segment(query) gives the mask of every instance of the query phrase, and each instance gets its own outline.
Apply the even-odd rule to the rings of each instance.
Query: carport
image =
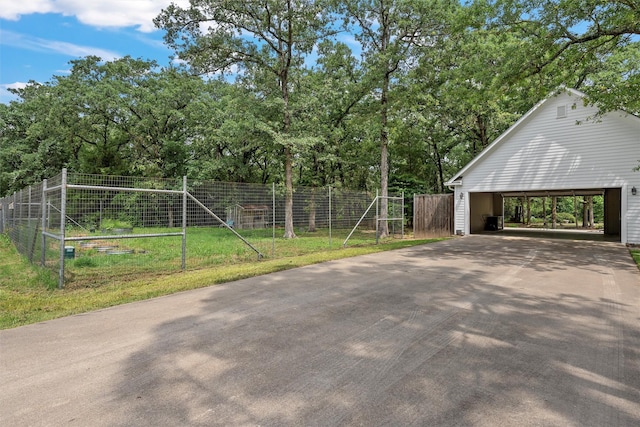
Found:
[[[569,197],[575,199],[581,199],[587,196],[602,196],[604,203],[604,226],[601,233],[595,233],[591,230],[571,230],[577,238],[583,239],[589,236],[599,239],[603,235],[607,241],[621,241],[621,217],[622,188],[606,188],[600,189],[563,190],[504,192],[505,193],[473,192],[469,193],[469,219],[470,223],[469,232],[473,234],[501,231],[505,230],[504,223],[509,221],[514,214],[505,211],[505,198],[521,198],[525,200],[535,198],[547,198],[550,204],[552,198]],[[529,230],[528,236],[536,236],[535,231],[544,231],[539,235],[549,236],[548,229],[556,228],[550,223],[542,230]],[[583,204],[582,200],[577,200],[577,204]],[[575,232],[582,232],[583,235],[576,235]],[[577,213],[582,214],[581,206]],[[562,227],[558,224],[558,233]]]
[[[605,239],[640,245],[640,173],[638,169],[640,158],[640,118],[622,111],[601,114],[597,107],[585,102],[586,95],[576,90],[563,88],[541,101],[494,141],[446,183],[454,192],[454,234],[462,235],[501,230],[505,219],[505,199],[516,197],[526,199],[595,196],[602,197]]]

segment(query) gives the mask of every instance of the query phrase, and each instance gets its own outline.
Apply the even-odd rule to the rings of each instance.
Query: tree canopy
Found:
[[[154,22],[166,32],[165,43],[175,51],[177,65],[162,68],[152,61],[127,57],[108,62],[92,56],[71,61],[71,73],[13,90],[18,99],[0,106],[0,194],[6,194],[59,172],[62,167],[85,173],[175,177],[185,175],[196,178],[265,183],[277,181],[286,183],[289,204],[296,185],[337,187],[395,192],[438,193],[449,191],[443,183],[545,95],[562,85],[583,91],[604,111],[619,109],[640,114],[640,3],[636,0],[479,0],[467,3],[443,0],[249,1],[216,0],[191,0],[189,8],[167,7]],[[293,222],[287,222],[286,237],[294,237]]]

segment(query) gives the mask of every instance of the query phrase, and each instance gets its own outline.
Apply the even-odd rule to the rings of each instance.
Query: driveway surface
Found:
[[[469,236],[423,246],[315,265],[0,332],[0,426],[52,425],[103,426],[282,426],[381,426],[640,426],[640,274],[623,245],[614,243],[485,236]]]

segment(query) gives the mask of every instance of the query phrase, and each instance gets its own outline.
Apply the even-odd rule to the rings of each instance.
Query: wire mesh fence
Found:
[[[61,174],[0,200],[0,232],[6,232],[19,251],[31,261],[47,267],[58,273],[60,285],[99,286],[114,280],[169,273],[187,269],[207,268],[219,265],[298,255],[315,251],[340,248],[351,233],[349,244],[376,244],[376,220],[381,214],[374,209],[369,209],[376,198],[376,194],[327,187],[321,188],[297,187],[293,194],[293,222],[297,239],[284,239],[285,215],[285,187],[278,184],[265,185],[227,182],[96,175],[69,173],[63,170]],[[400,235],[403,229],[402,198],[390,198],[387,217],[390,221],[389,231]]]

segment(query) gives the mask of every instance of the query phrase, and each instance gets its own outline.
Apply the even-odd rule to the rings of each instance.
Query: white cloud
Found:
[[[11,20],[18,20],[21,16],[36,13],[56,13],[68,16],[74,16],[82,23],[91,26],[103,28],[134,27],[143,32],[151,32],[155,30],[153,20],[161,11],[173,2],[179,6],[185,8],[189,6],[189,0],[103,0],[99,1],[83,0],[10,0],[5,2],[0,9],[0,18]]]
[[[24,88],[29,84],[25,82],[15,82],[13,83],[0,85],[3,89],[20,89]]]
[[[187,61],[184,60],[177,57],[173,57],[171,63],[174,65],[179,66],[188,64]]]
[[[4,31],[0,29],[0,37],[3,45],[11,46],[38,52],[62,54],[74,57],[83,57],[91,55],[95,55],[106,61],[111,61],[122,56],[116,52],[94,47],[75,44],[61,41],[44,39],[10,31]]]
[[[5,1],[0,10],[0,18],[11,20],[18,20],[21,15],[26,15],[34,13],[46,13],[55,12],[54,4],[55,2],[51,0],[32,0],[28,1]]]
[[[15,94],[11,93],[8,89],[21,89],[27,86],[29,83],[21,82],[13,82],[15,83],[4,84],[0,84],[0,103],[8,104],[12,101],[18,100],[18,98]]]

